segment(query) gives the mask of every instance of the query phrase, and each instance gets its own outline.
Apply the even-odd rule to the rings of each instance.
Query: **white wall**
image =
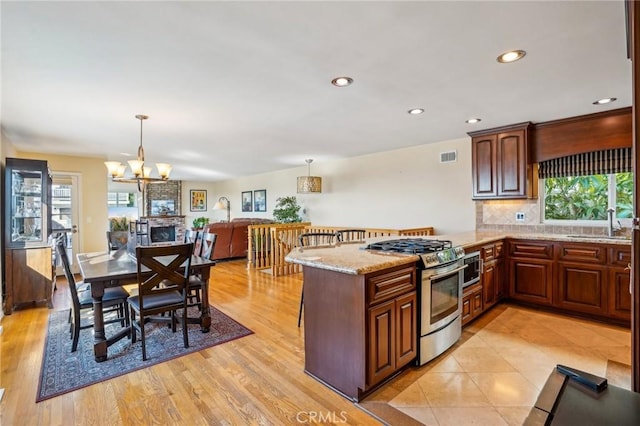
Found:
[[[211,221],[218,221],[226,218],[226,212],[211,210],[218,198],[225,195],[231,202],[231,217],[252,217],[271,218],[277,197],[295,195],[306,212],[304,219],[318,225],[401,229],[428,226],[433,226],[438,234],[471,231],[475,229],[475,206],[471,198],[471,144],[469,138],[454,140],[339,160],[311,163],[311,174],[322,177],[322,194],[296,194],[296,177],[308,174],[305,166],[215,183],[183,181],[183,212],[187,217],[187,225],[196,217],[205,214],[189,212],[189,189],[207,189],[209,216]],[[241,191],[267,189],[267,213],[241,212]],[[451,150],[458,151],[458,161],[453,163],[439,163],[440,153]]]

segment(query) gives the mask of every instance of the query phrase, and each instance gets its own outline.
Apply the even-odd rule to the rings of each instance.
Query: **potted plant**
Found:
[[[209,219],[206,217],[198,217],[193,220],[193,227],[195,230],[199,230],[205,228],[203,227],[209,223]]]
[[[296,196],[289,196],[287,197],[280,197],[276,199],[276,205],[273,211],[273,216],[276,222],[281,223],[290,223],[301,222],[302,220],[299,214],[301,207],[297,202]]]
[[[127,245],[129,233],[129,219],[126,217],[109,217],[109,244],[112,249],[118,249],[122,247]]]

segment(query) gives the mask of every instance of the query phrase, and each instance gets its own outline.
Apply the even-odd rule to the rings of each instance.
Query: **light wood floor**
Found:
[[[270,425],[337,423],[370,425],[380,423],[353,404],[305,374],[303,328],[296,327],[302,275],[274,278],[266,273],[246,270],[246,260],[219,263],[213,268],[210,289],[210,300],[213,305],[252,330],[255,334],[35,404],[35,400],[49,310],[44,307],[21,309],[1,320],[4,331],[0,338],[0,388],[6,388],[0,407],[0,425],[7,425],[138,424],[233,425],[256,424]],[[59,285],[54,301],[55,309],[68,309],[67,286]]]

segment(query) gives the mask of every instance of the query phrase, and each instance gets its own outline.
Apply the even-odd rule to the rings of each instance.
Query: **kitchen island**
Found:
[[[412,364],[417,354],[418,335],[417,324],[418,306],[416,263],[419,259],[418,255],[374,252],[362,249],[369,243],[391,238],[383,237],[368,240],[364,243],[311,248],[307,247],[293,249],[286,257],[287,261],[303,265],[304,288],[305,372],[352,400],[358,401]],[[596,236],[574,236],[555,234],[530,234],[487,232],[468,232],[457,234],[432,236],[431,239],[450,240],[453,245],[475,250],[512,239],[549,242],[554,248],[554,259],[560,261],[567,247],[569,254],[591,254],[584,247],[602,247],[609,255],[629,251],[631,242],[627,239]],[[567,292],[558,291],[555,283],[548,282],[543,289],[551,301],[564,294],[560,308],[573,309],[574,313],[595,311],[594,299],[606,315],[620,307],[626,303],[614,302],[613,293],[624,296],[624,274],[610,276],[621,277],[610,283],[605,273],[585,275],[576,259],[569,259],[571,267],[563,284]],[[505,281],[504,296],[518,296],[519,288],[514,283],[517,273],[528,273],[527,263],[513,261]],[[574,292],[570,286],[583,283],[585,278],[600,277],[602,281],[593,281],[594,292]],[[598,299],[589,295],[584,299],[567,300],[575,295],[591,294],[598,294]],[[484,311],[482,298],[488,295],[481,293],[479,298],[480,312]],[[602,265],[603,272],[613,273],[615,269]],[[611,297],[607,298],[605,293],[607,286],[611,288]]]

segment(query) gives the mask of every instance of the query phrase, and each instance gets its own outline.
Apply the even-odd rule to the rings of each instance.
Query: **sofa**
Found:
[[[235,218],[228,222],[222,222],[206,224],[203,231],[217,234],[215,246],[211,259],[216,260],[247,257],[248,251],[248,226],[254,224],[275,223],[270,219],[248,218]]]

